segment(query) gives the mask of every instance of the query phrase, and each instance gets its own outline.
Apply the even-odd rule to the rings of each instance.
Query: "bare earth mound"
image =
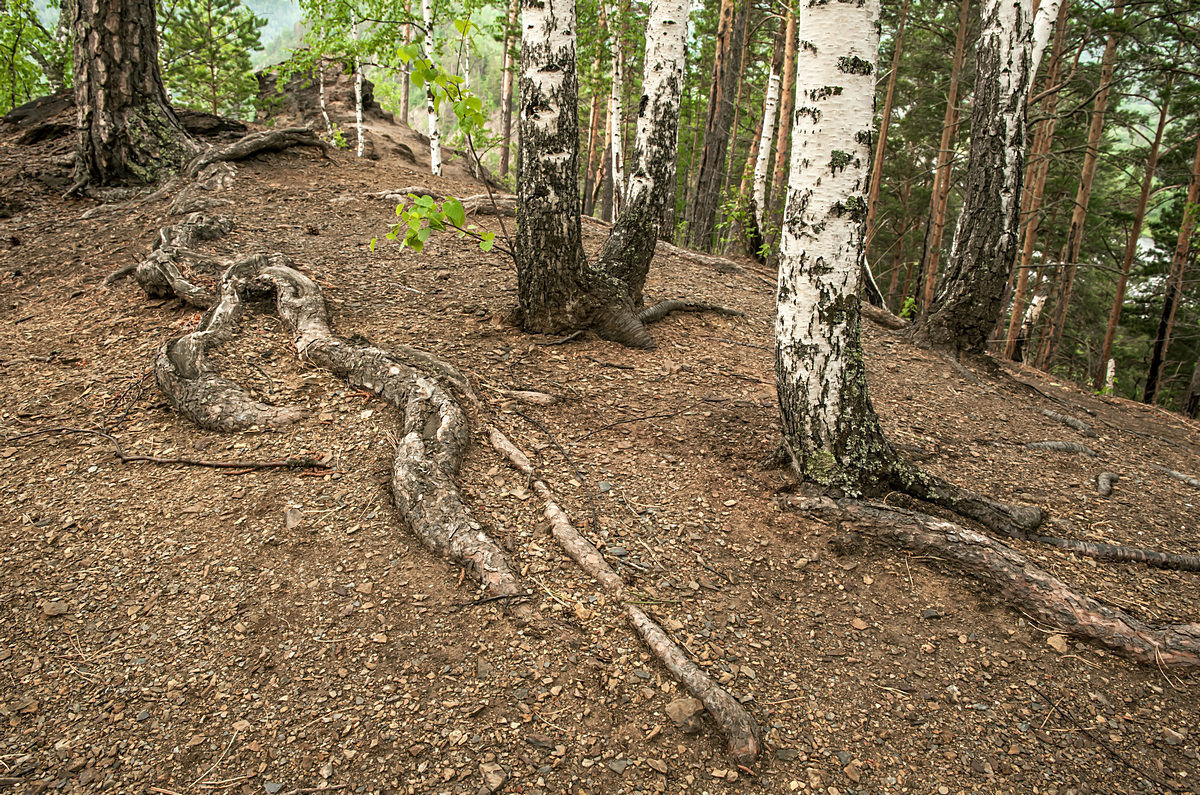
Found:
[[[673,255],[655,260],[647,299],[686,295],[743,310],[746,318],[678,314],[655,326],[656,350],[628,351],[590,337],[555,346],[509,327],[516,278],[509,262],[450,236],[435,237],[421,255],[369,244],[394,217],[393,205],[370,194],[416,185],[459,197],[482,192],[460,167],[441,180],[428,177],[419,138],[380,119],[375,161],[294,149],[244,161],[220,197],[233,231],[192,247],[214,262],[279,251],[323,290],[335,333],[385,348],[414,345],[459,368],[478,394],[460,491],[474,517],[507,554],[523,598],[486,600],[477,579],[422,546],[391,502],[392,454],[403,420],[392,406],[295,356],[289,330],[268,308],[243,315],[240,335],[213,354],[214,365],[264,403],[307,409],[304,418],[281,429],[228,434],[200,430],[169,407],[150,371],[160,343],[195,329],[200,313],[174,299],[149,299],[129,280],[102,290],[107,275],[147,257],[172,198],[90,213],[93,201],[59,200],[69,143],[53,136],[24,144],[0,129],[0,439],[0,790],[154,792],[644,793],[663,792],[1200,792],[1200,681],[1196,674],[1136,664],[1032,621],[932,558],[899,555],[787,505],[792,480],[768,462],[778,433],[771,354],[773,288],[753,270],[732,274]],[[964,372],[870,324],[866,338],[873,396],[887,433],[909,457],[949,480],[1065,518],[1088,539],[1194,555],[1200,547],[1200,491],[1159,468],[1200,476],[1200,426],[1153,408],[1094,397],[1025,370],[1012,379]],[[762,727],[765,750],[753,770],[735,766],[708,718],[691,719],[683,690],[648,652],[616,601],[557,548],[531,478],[517,472],[487,443],[489,423],[524,449],[571,519],[690,658],[737,697]],[[1022,553],[1074,587],[1156,625],[1198,620],[1200,575],[1088,560],[1042,546],[1012,542]],[[104,429],[131,455],[219,462],[311,459],[331,468],[222,469],[116,460],[105,438],[44,428]],[[1025,447],[1048,440],[1084,444],[1097,455]],[[520,389],[557,396],[552,406],[518,401]],[[197,267],[186,276],[212,290],[219,272]],[[1098,496],[1095,479],[1117,473],[1111,497]],[[1043,411],[1085,422],[1094,437]],[[472,220],[499,232],[495,216]]]

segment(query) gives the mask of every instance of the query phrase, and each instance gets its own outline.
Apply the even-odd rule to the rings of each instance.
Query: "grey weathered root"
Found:
[[[1119,475],[1111,472],[1101,472],[1096,478],[1097,493],[1102,497],[1106,497],[1111,496],[1114,486],[1119,479]]]
[[[1091,428],[1088,424],[1074,417],[1056,412],[1050,409],[1042,409],[1041,413],[1045,416],[1051,419],[1059,422],[1080,432],[1086,437],[1095,437],[1096,433]]]
[[[1158,465],[1153,465],[1155,469],[1166,474],[1170,477],[1194,488],[1200,489],[1200,479],[1195,478],[1183,473]]]
[[[276,130],[270,130],[251,133],[229,145],[211,149],[194,158],[184,169],[185,176],[195,176],[206,166],[215,163],[242,160],[264,152],[275,152],[298,146],[318,147],[324,155],[328,150],[329,144],[323,140],[311,129],[304,127],[292,127]]]
[[[1140,662],[1177,667],[1200,667],[1200,624],[1177,624],[1158,628],[1078,592],[1000,542],[945,520],[870,503],[846,501],[840,504],[848,525],[888,544],[920,555],[930,555],[996,590],[1004,598],[1039,619],[1077,637],[1087,639]]]
[[[1097,453],[1094,449],[1078,443],[1066,441],[1052,440],[1048,441],[1030,442],[1023,445],[1028,449],[1081,454],[1091,457],[1096,457]]]
[[[238,260],[222,275],[217,301],[205,314],[197,331],[164,344],[155,363],[156,378],[174,407],[204,428],[230,432],[256,426],[280,427],[298,419],[304,412],[295,408],[270,406],[254,400],[244,388],[220,376],[207,358],[207,352],[232,337],[245,297],[274,297],[277,312],[293,334],[298,355],[375,394],[404,412],[402,436],[394,454],[392,487],[395,503],[411,529],[428,547],[452,559],[467,563],[491,595],[517,594],[518,584],[498,546],[489,538],[464,504],[456,483],[462,457],[469,440],[467,418],[452,395],[434,378],[404,361],[429,357],[407,348],[405,357],[334,335],[329,327],[324,299],[317,284],[293,268],[285,256],[257,254]],[[467,381],[448,365],[440,364],[439,373],[464,385]]]
[[[1109,562],[1135,562],[1162,569],[1185,571],[1200,571],[1200,555],[1166,553],[1155,550],[1130,547],[1099,542],[1090,542],[1051,536],[1037,535],[1028,539],[1074,553],[1079,555]]]
[[[700,669],[657,623],[636,605],[627,601],[625,582],[608,564],[596,547],[578,532],[554,499],[553,493],[544,481],[540,479],[528,458],[501,432],[493,427],[488,431],[493,447],[508,459],[513,466],[532,480],[534,491],[544,500],[544,511],[553,535],[565,552],[608,591],[624,603],[628,617],[651,651],[689,692],[702,702],[719,727],[726,739],[728,753],[737,764],[749,766],[756,760],[761,748],[760,732],[757,724],[736,699]]]
[[[638,313],[637,317],[644,325],[656,322],[675,312],[711,312],[722,315],[734,317],[746,317],[744,312],[716,304],[698,301],[672,299],[662,301],[643,309]]]

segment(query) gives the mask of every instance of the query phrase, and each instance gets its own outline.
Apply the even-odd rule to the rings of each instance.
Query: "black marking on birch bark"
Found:
[[[298,355],[371,392],[404,411],[402,434],[393,459],[392,492],[398,509],[414,533],[431,549],[451,559],[466,563],[492,596],[518,593],[517,583],[501,551],[472,516],[455,484],[469,436],[467,417],[439,380],[407,364],[403,357],[420,362],[473,396],[466,381],[456,369],[412,348],[404,348],[403,356],[331,334],[322,293],[317,283],[295,270],[285,256],[257,254],[234,262],[222,277],[217,301],[205,315],[197,331],[163,344],[155,363],[156,379],[173,406],[202,427],[220,431],[238,431],[254,426],[282,427],[304,416],[300,408],[270,406],[254,400],[244,388],[220,376],[207,359],[207,351],[231,338],[245,298],[274,296],[277,313],[294,334]]]
[[[944,563],[981,582],[1024,611],[1075,636],[1100,644],[1118,653],[1147,664],[1193,668],[1200,667],[1200,623],[1154,626],[1076,591],[1006,545],[958,525],[929,516],[871,503],[843,501],[840,506],[849,514],[848,525],[890,545],[919,554],[936,556],[940,566]]]

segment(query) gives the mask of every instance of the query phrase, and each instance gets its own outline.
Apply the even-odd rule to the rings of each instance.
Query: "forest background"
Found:
[[[1004,314],[991,339],[992,353],[1028,363],[1094,389],[1197,414],[1200,409],[1200,296],[1195,225],[1196,197],[1188,194],[1200,127],[1197,3],[1065,2],[1030,96],[1021,250],[1007,288]],[[415,128],[425,128],[425,92],[411,90],[411,43],[417,41],[445,73],[460,75],[490,123],[472,140],[486,167],[502,181],[511,181],[504,92],[516,87],[503,78],[514,62],[516,7],[468,0],[430,4],[433,34],[422,41],[418,4],[273,0],[168,0],[159,5],[163,70],[175,106],[253,118],[266,95],[253,72],[288,61],[302,69],[318,56],[351,71],[360,63],[383,107]],[[698,249],[774,259],[786,179],[790,117],[791,73],[797,39],[794,16],[784,3],[694,3],[680,122],[677,179],[665,234]],[[884,4],[876,109],[876,154],[866,256],[882,303],[904,317],[926,312],[949,250],[966,170],[979,6],[903,0]],[[584,212],[611,220],[621,195],[622,165],[632,155],[647,7],[636,0],[579,2],[580,154]],[[58,7],[41,0],[7,0],[0,29],[0,103],[4,110],[70,84],[70,50]],[[442,141],[452,148],[464,145],[451,102],[439,106]],[[770,97],[771,74],[782,75],[782,88]],[[336,141],[352,140],[352,131],[336,130]]]

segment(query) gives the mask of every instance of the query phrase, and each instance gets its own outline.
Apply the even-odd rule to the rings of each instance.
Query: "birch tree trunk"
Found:
[[[1157,167],[1162,142],[1169,116],[1170,92],[1174,79],[1172,75],[1162,98],[1158,122],[1148,155],[1141,191],[1124,252],[1121,268],[1101,350],[1099,365],[1093,381],[1094,388],[1099,390],[1104,383],[1106,367],[1111,355],[1117,329],[1119,325],[1129,277],[1136,254]]]
[[[977,51],[976,83],[972,112],[971,144],[964,199],[944,279],[931,311],[923,316],[914,330],[914,338],[923,343],[957,352],[982,353],[1000,314],[1003,289],[1016,253],[1026,125],[1026,100],[1031,77],[1031,20],[1027,3],[1008,0],[988,0],[983,10],[983,25]]]
[[[610,126],[611,166],[613,197],[610,221],[615,220],[624,209],[625,197],[624,131],[623,127],[622,96],[624,83],[622,49],[620,38],[617,32],[614,15],[605,4],[605,12],[611,50],[611,64],[612,76],[608,108],[608,122]]]
[[[356,156],[360,158],[364,155],[363,104],[363,78],[361,64],[361,58],[357,51],[359,37],[357,21],[352,21],[351,26],[352,39],[355,43],[356,52],[354,59],[355,85],[355,110],[357,142]]]
[[[405,125],[409,125],[409,110],[411,82],[411,66],[405,62],[400,69],[402,77],[401,86],[400,121]],[[406,21],[404,26],[403,43],[407,46],[412,40],[412,25],[410,21]],[[405,4],[405,19],[411,20],[411,0],[407,0]]]
[[[325,84],[325,63],[323,57],[317,60],[319,106],[326,128],[327,134],[332,141],[334,133],[332,123],[327,110]]]
[[[430,141],[430,152],[431,172],[432,176],[441,176],[442,170],[442,161],[440,143],[440,123],[434,95],[432,87],[426,86],[426,102],[428,133]],[[425,33],[425,47],[427,55],[431,60],[434,56],[434,27],[433,0],[422,0],[422,16]]]
[[[183,164],[196,150],[168,103],[159,68],[155,3],[151,0],[80,0],[72,5],[71,27],[74,40],[75,103],[77,111],[74,187],[128,183],[153,183]]]
[[[1198,203],[1200,199],[1200,137],[1198,137],[1181,224],[1170,270],[1164,304],[1148,370],[1143,399],[1144,403],[1155,403],[1160,383],[1161,370],[1165,362],[1175,313],[1182,294],[1184,273],[1187,263],[1192,235],[1195,225]]]
[[[1058,121],[1057,110],[1061,92],[1059,85],[1067,24],[1069,3],[1065,0],[1060,3],[1055,29],[1053,50],[1045,82],[1046,88],[1050,93],[1046,96],[1042,110],[1043,117],[1037,126],[1027,162],[1032,171],[1032,179],[1023,192],[1023,212],[1026,218],[1020,255],[1016,267],[1016,276],[1004,353],[1005,358],[1013,360],[1017,342],[1017,332],[1021,325],[1025,311],[1030,273],[1040,225],[1050,161],[1050,154]]]
[[[512,0],[506,20],[503,45],[501,100],[501,130],[499,175],[502,179],[508,174],[511,155],[513,81],[514,70],[512,54],[513,46],[513,32],[516,28],[520,0]]]
[[[764,101],[761,130],[759,135],[757,153],[754,163],[752,197],[752,209],[756,225],[760,233],[764,226],[764,209],[766,205],[767,172],[769,168],[771,152],[771,144],[779,105],[783,48],[777,46],[778,57],[774,58]]]
[[[868,395],[863,360],[858,292],[868,184],[879,0],[802,5],[799,26],[806,44],[797,56],[795,105],[787,196],[780,242],[775,364],[785,446],[799,475],[851,495],[867,494],[892,478],[895,455],[884,438]]]
[[[772,176],[770,194],[767,200],[769,206],[765,208],[763,224],[760,228],[768,254],[769,263],[777,262],[778,255],[776,247],[779,236],[778,226],[786,196],[785,185],[790,166],[790,158],[784,154],[791,151],[788,145],[791,139],[792,113],[796,95],[795,90],[797,45],[797,20],[795,11],[789,4],[785,29],[785,48],[778,127],[775,142],[775,164]]]
[[[930,220],[923,248],[920,273],[924,274],[920,287],[920,302],[923,313],[929,311],[939,270],[942,245],[952,178],[952,168],[953,148],[959,124],[959,89],[965,58],[970,6],[970,0],[961,0],[958,12],[958,26],[949,82],[947,99],[931,197]]]
[[[634,149],[634,167],[629,177],[625,208],[615,224],[596,263],[597,277],[617,287],[616,299],[626,305],[641,306],[643,289],[658,238],[665,205],[675,178],[679,118],[686,53],[688,0],[654,0],[647,25],[643,83]]]
[[[1095,99],[1083,163],[1064,254],[1058,294],[1043,348],[1043,355],[1039,357],[1039,367],[1047,369],[1053,365],[1057,355],[1058,345],[1065,328],[1067,314],[1072,296],[1079,255],[1083,241],[1083,237],[1107,111],[1107,107],[1112,88],[1120,21],[1124,14],[1125,0],[1117,0],[1114,11],[1117,24],[1109,33],[1101,62],[1100,82]]]
[[[515,235],[519,312],[522,326],[529,331],[552,334],[584,327],[592,313],[584,295],[586,262],[581,241],[578,159],[578,88],[576,68],[576,22],[574,0],[522,0],[522,29],[519,122],[517,229]]]

